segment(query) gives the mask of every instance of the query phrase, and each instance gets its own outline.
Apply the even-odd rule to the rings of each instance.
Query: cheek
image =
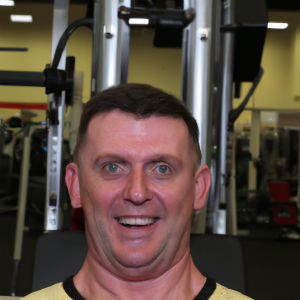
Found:
[[[82,180],[81,187],[81,196],[82,200],[83,208],[90,211],[93,215],[94,213],[101,214],[107,214],[112,205],[117,201],[118,197],[122,194],[123,186],[120,184],[109,183],[103,180],[96,178],[96,176],[87,176]]]
[[[155,193],[159,199],[161,199],[163,205],[167,213],[167,214],[179,217],[181,220],[181,217],[186,218],[187,215],[191,215],[193,211],[193,206],[195,191],[194,185],[190,183],[193,181],[176,180],[172,185],[168,186],[157,186],[153,189],[155,189]],[[190,184],[185,184],[188,182]]]

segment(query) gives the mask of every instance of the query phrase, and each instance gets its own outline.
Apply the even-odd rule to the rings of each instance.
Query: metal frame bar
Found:
[[[62,228],[62,214],[60,206],[62,174],[61,166],[64,119],[64,114],[65,92],[62,92],[61,96],[57,96],[53,94],[49,94],[49,107],[53,107],[58,110],[58,116],[59,124],[55,125],[51,124],[49,129],[48,138],[47,167],[47,186],[46,195],[45,220],[44,227],[46,231],[51,230],[57,230]],[[52,59],[53,59],[57,45],[63,32],[68,25],[69,0],[55,0],[54,3],[53,28],[52,45]],[[66,60],[66,47],[58,65],[58,69],[65,70]]]
[[[237,235],[237,218],[236,195],[236,181],[235,176],[236,172],[235,161],[235,133],[233,132],[227,132],[227,146],[226,161],[226,165],[227,171],[230,175],[228,188],[226,186],[226,202],[227,206],[226,217],[226,234],[231,235]]]
[[[17,217],[17,221],[15,234],[14,253],[13,257],[14,261],[14,267],[12,283],[11,295],[15,297],[15,290],[18,270],[19,262],[21,258],[24,226],[26,209],[27,199],[28,184],[30,163],[30,151],[31,141],[30,126],[24,129],[23,149],[21,167],[19,188],[18,195]]]
[[[190,109],[198,124],[200,132],[199,142],[202,154],[202,162],[210,166],[211,148],[211,138],[210,134],[212,127],[212,108],[211,104],[212,90],[212,61],[214,57],[211,55],[213,39],[213,9],[215,1],[209,0],[184,0],[184,9],[188,9],[190,6],[196,10],[196,19],[185,29],[184,40],[187,39],[188,45],[184,50],[183,65],[184,76],[186,76],[185,82],[187,86],[182,86],[183,95],[188,108]],[[206,211],[206,206],[201,212],[196,214],[194,218],[192,230],[193,233],[205,233]]]
[[[214,95],[212,104],[214,108],[213,110],[212,146],[212,153],[211,164],[210,168],[211,172],[211,187],[208,204],[212,210],[207,213],[207,223],[206,227],[208,232],[214,232],[214,222],[217,218],[221,223],[217,225],[222,228],[222,223],[226,222],[226,211],[223,209],[219,210],[220,194],[220,157],[219,153],[220,149],[221,123],[222,96],[223,74],[222,70],[223,66],[223,55],[222,48],[224,43],[224,39],[220,29],[222,23],[223,1],[216,1],[214,12],[214,22],[215,26],[214,30],[215,40],[213,55],[215,56],[213,70],[214,70],[213,83]]]
[[[250,152],[252,156],[252,161],[249,162],[249,178],[248,189],[251,190],[256,190],[257,188],[256,179],[257,181],[257,169],[254,164],[254,160],[258,158],[259,157],[260,145],[260,133],[261,115],[260,111],[256,110],[257,111],[252,111],[251,122],[251,127],[249,144]]]
[[[123,83],[127,83],[128,73],[129,56],[130,38],[130,28],[123,20],[119,19],[118,22],[118,48],[117,59],[118,59],[117,66],[117,82],[121,84]],[[123,0],[123,3],[119,5],[125,5],[123,6],[130,7],[131,5],[131,0]]]
[[[300,206],[300,129],[299,131],[299,146],[298,161],[298,182],[297,197],[298,210],[298,214],[299,216]],[[299,126],[300,128],[300,124],[299,122]]]
[[[213,233],[225,234],[227,230],[226,228],[230,218],[226,214],[225,210],[219,208],[220,204],[227,206],[226,211],[228,211],[228,197],[230,194],[227,187],[226,187],[228,175],[231,171],[231,167],[229,170],[226,161],[227,146],[228,116],[232,106],[232,94],[233,72],[233,57],[234,33],[228,32],[223,34],[222,41],[222,46],[223,51],[222,58],[222,97],[221,108],[220,147],[219,151],[220,159],[219,157],[220,167],[220,186],[219,203],[216,202]],[[234,12],[233,9],[234,0],[225,0],[222,4],[223,25],[232,24]],[[219,220],[221,215],[224,220]],[[232,202],[229,206],[232,207]]]
[[[43,72],[35,72],[15,71],[0,71],[0,84],[3,85],[27,86],[45,87],[45,77]]]
[[[93,95],[111,86],[118,84],[120,79],[118,75],[118,43],[121,39],[118,39],[119,27],[118,13],[119,0],[95,0],[94,11],[94,42],[93,57],[92,80],[92,95]]]

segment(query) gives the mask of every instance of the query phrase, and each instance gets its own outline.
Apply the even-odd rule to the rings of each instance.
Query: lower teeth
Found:
[[[142,225],[137,225],[123,224],[121,223],[122,226],[129,227],[141,227],[150,225],[152,224]]]

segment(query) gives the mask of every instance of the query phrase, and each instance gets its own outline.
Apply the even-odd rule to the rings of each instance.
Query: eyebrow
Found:
[[[181,160],[171,155],[167,154],[157,154],[159,155],[155,155],[151,157],[151,161],[156,162],[164,161],[179,164],[181,163]]]
[[[99,161],[102,159],[112,160],[121,161],[125,161],[127,160],[121,157],[121,156],[109,153],[105,154],[102,154],[97,156],[94,161],[93,163],[94,167],[98,162]]]
[[[170,163],[173,164],[181,165],[181,160],[172,155],[168,154],[158,154],[156,155],[150,156],[146,163],[161,162],[165,161]],[[107,154],[102,154],[96,157],[93,164],[95,166],[100,160],[104,159],[110,161],[108,160],[113,160],[121,162],[127,162],[128,160],[121,156],[115,154],[109,153],[105,153]]]

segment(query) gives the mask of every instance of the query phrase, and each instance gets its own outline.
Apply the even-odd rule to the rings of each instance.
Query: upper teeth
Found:
[[[147,217],[140,218],[140,217],[135,218],[131,217],[122,217],[117,219],[120,224],[135,225],[149,225],[155,222],[155,218]]]

